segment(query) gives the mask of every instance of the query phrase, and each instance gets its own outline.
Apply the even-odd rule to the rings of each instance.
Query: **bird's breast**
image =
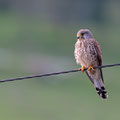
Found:
[[[77,41],[75,45],[75,53],[74,51],[76,61],[77,63],[82,65],[83,66],[88,67],[92,64],[95,64],[96,59],[96,55],[95,51],[94,46],[87,41]]]

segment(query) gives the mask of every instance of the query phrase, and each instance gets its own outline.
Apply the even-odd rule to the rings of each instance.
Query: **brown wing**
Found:
[[[94,41],[94,45],[97,55],[98,66],[102,66],[102,58],[100,46],[97,41]],[[100,67],[100,72],[103,83],[104,83],[102,70]]]
[[[98,64],[96,65],[101,66],[102,65],[102,61],[101,50],[99,45],[97,41],[93,40],[94,47],[97,54],[97,58]],[[89,74],[88,71],[85,71],[91,82],[93,83],[93,80]],[[104,84],[103,76],[102,69],[98,69],[100,70],[100,74],[103,82]]]

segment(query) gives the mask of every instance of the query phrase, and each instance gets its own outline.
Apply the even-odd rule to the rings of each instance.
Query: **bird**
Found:
[[[74,53],[75,59],[77,64],[81,65],[81,68],[77,69],[80,70],[83,72],[85,71],[86,74],[90,80],[93,84],[98,94],[102,99],[106,99],[108,98],[108,94],[105,88],[103,77],[102,69],[100,68],[98,68],[94,69],[95,66],[102,66],[102,56],[101,49],[99,44],[94,38],[91,31],[88,29],[80,29],[77,33],[77,42],[75,44],[75,48]],[[86,71],[85,68],[88,68]]]

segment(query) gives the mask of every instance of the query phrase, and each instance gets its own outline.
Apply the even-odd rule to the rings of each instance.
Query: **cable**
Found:
[[[34,75],[28,76],[19,77],[15,78],[11,78],[2,80],[0,80],[0,83],[14,81],[21,80],[34,78],[45,77],[49,76],[53,76],[57,75],[70,73],[75,72],[81,71],[82,70],[74,69],[72,70],[68,70],[60,72],[49,73],[43,74]],[[120,64],[110,64],[108,65],[98,66],[94,67],[94,69],[99,68],[104,68],[109,67],[120,66]],[[88,68],[85,68],[86,71]]]

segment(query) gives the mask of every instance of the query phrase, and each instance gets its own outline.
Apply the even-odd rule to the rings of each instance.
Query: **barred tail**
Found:
[[[101,98],[106,99],[108,98],[108,95],[106,90],[104,86],[104,84],[102,80],[102,79],[98,80],[94,80],[94,85],[98,94]]]

